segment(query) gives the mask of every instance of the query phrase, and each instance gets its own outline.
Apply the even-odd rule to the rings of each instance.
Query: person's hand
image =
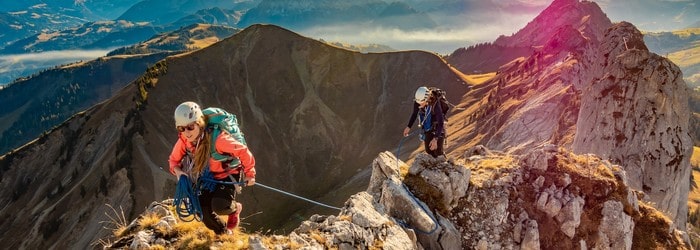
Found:
[[[431,150],[436,150],[437,148],[437,139],[435,138],[433,138],[430,143],[429,146]]]
[[[255,185],[256,180],[254,179],[256,178],[247,178],[246,181],[246,186],[251,186]]]
[[[406,127],[403,132],[403,136],[406,137],[409,135],[410,128],[408,127]]]
[[[174,167],[175,176],[176,176],[179,181],[180,177],[180,176],[184,175],[185,176],[189,176],[183,171],[182,171],[181,167]]]

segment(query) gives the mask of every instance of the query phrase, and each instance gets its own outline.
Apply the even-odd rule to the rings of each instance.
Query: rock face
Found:
[[[678,67],[669,61],[648,51],[641,34],[633,25],[624,22],[612,25],[594,2],[567,0],[557,0],[529,24],[513,36],[500,38],[494,43],[502,46],[528,44],[537,49],[531,55],[516,59],[502,66],[491,80],[474,88],[464,97],[466,110],[452,118],[448,130],[461,134],[454,142],[459,145],[472,146],[481,144],[493,149],[524,155],[532,148],[552,144],[568,148],[579,154],[592,153],[625,168],[630,187],[645,192],[645,200],[653,203],[672,218],[679,229],[685,229],[690,168],[688,161],[693,145],[689,137],[687,91]],[[556,210],[557,203],[548,204],[547,197],[542,197],[543,206]],[[460,151],[448,152],[449,156],[459,157]]]
[[[581,108],[576,126],[577,131],[572,147],[575,152],[596,154],[624,167],[631,187],[644,191],[660,210],[666,211],[674,221],[677,227],[683,229],[687,218],[687,200],[690,170],[689,160],[692,150],[692,141],[688,133],[689,112],[687,98],[687,88],[681,77],[681,73],[678,67],[668,60],[648,51],[642,40],[642,34],[630,24],[622,22],[609,29],[601,46],[598,58],[602,60],[604,74],[581,90]]]

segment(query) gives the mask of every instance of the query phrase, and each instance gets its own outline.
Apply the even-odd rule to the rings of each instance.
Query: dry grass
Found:
[[[666,217],[663,213],[653,208],[651,205],[640,202],[640,213],[634,217],[635,224],[632,249],[687,249],[680,238],[676,235],[668,234],[672,224],[671,220]]]
[[[494,180],[500,178],[503,172],[509,169],[517,167],[517,165],[514,158],[508,154],[504,156],[492,157],[487,157],[482,159],[475,162],[469,162],[468,160],[464,166],[472,170],[472,175],[470,179],[470,183],[479,187],[483,186],[484,182],[488,180]]]
[[[263,236],[262,239],[263,244],[270,249],[290,249],[294,250],[303,248],[302,247],[302,245],[296,242],[290,241],[289,237],[283,236]]]
[[[327,242],[326,238],[322,235],[322,233],[317,230],[315,230],[310,232],[309,236],[320,244],[325,246]]]
[[[152,228],[161,221],[161,217],[158,214],[154,213],[146,213],[138,220],[139,228],[139,230],[143,230],[147,229]]]
[[[340,220],[351,222],[352,222],[352,217],[348,215],[341,215],[337,218]]]
[[[479,163],[478,167],[492,170],[504,168],[509,168],[513,166],[514,159],[510,155],[506,155],[508,156],[493,158],[488,158],[482,159]]]
[[[221,249],[232,249],[236,250],[243,249],[248,249],[249,245],[249,240],[250,236],[239,229],[241,228],[237,228],[233,230],[233,234],[229,235],[219,235],[219,239],[222,243]]]
[[[125,235],[128,223],[125,217],[124,212],[120,205],[120,211],[117,211],[114,207],[109,204],[106,204],[112,212],[112,214],[105,212],[105,214],[111,221],[103,221],[99,223],[107,225],[102,228],[112,231],[114,236],[118,238]]]
[[[592,178],[604,180],[614,179],[614,175],[611,169],[604,165],[600,158],[596,156],[584,155],[579,155],[569,152],[566,158],[562,159],[564,162],[563,166],[566,166],[568,171],[576,172],[578,174]]]
[[[178,232],[179,237],[179,241],[175,244],[175,248],[182,249],[209,249],[209,246],[214,243],[215,236],[214,232],[205,227],[203,223],[199,222],[190,222],[186,223],[179,223],[174,227],[174,231]]]

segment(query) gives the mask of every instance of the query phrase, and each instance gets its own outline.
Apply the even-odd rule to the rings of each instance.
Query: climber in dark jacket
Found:
[[[434,157],[438,157],[440,155],[444,155],[443,146],[445,137],[444,124],[444,115],[441,105],[437,105],[438,103],[437,99],[433,97],[429,88],[425,87],[419,87],[415,94],[415,100],[412,114],[403,133],[404,137],[408,136],[411,128],[416,118],[419,117],[419,127],[423,129],[424,134],[421,134],[421,138],[424,142],[424,146],[427,153]]]

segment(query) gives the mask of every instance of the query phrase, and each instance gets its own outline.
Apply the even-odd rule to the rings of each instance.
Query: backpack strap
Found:
[[[217,161],[221,162],[226,165],[230,168],[238,167],[240,164],[240,160],[236,157],[229,155],[221,154],[216,151],[215,143],[216,145],[216,140],[221,133],[221,129],[218,125],[215,124],[209,127],[211,131],[211,135],[210,142],[211,140],[210,153],[212,158]]]

